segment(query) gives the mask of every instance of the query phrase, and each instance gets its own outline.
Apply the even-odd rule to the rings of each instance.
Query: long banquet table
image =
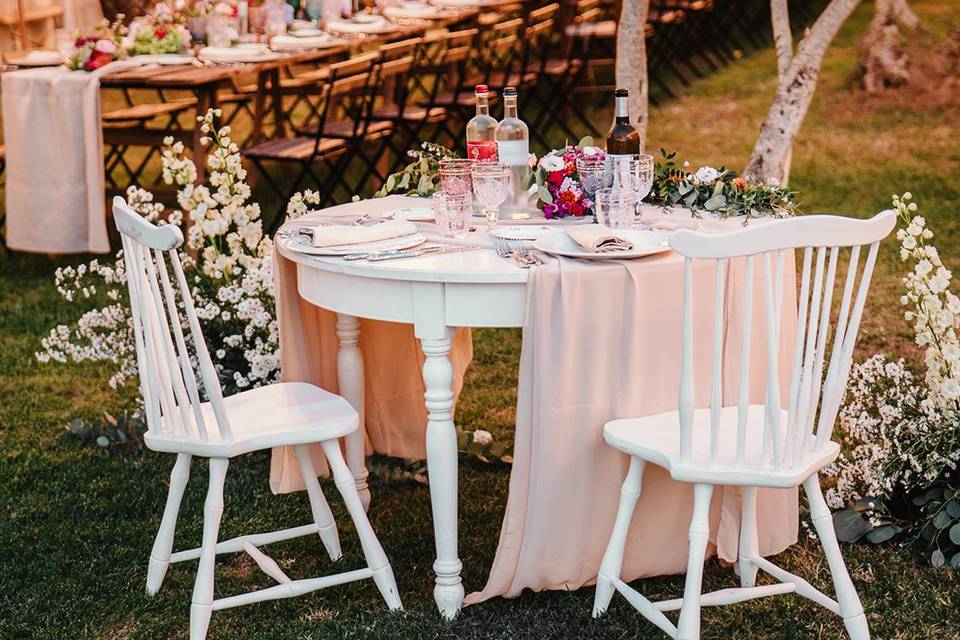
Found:
[[[413,335],[422,347],[422,395],[426,416],[425,455],[428,467],[436,553],[434,598],[443,616],[454,617],[464,601],[458,545],[458,447],[453,412],[463,366],[462,327],[524,327],[516,445],[508,506],[496,559],[487,588],[467,600],[477,602],[496,595],[515,596],[523,589],[575,589],[592,581],[614,516],[617,491],[625,469],[623,458],[604,445],[598,429],[619,410],[663,410],[677,399],[672,334],[633,325],[675,321],[678,285],[683,261],[673,253],[623,265],[629,281],[644,280],[638,290],[656,302],[636,307],[636,300],[610,300],[609,310],[608,338],[593,346],[563,344],[564,324],[550,321],[559,310],[548,292],[561,288],[548,272],[525,271],[488,248],[383,262],[345,261],[339,257],[310,256],[291,250],[287,238],[303,220],[289,221],[277,235],[275,272],[281,343],[281,374],[284,380],[305,380],[340,392],[359,410],[363,425],[365,398],[379,384],[383,397],[394,398],[389,384],[399,381],[409,397],[418,362],[408,348]],[[690,500],[679,484],[654,471],[646,481],[640,512],[659,512],[656,519],[640,520],[645,543],[625,569],[634,577],[683,571]],[[599,367],[629,344],[633,334],[646,357],[629,362],[625,377],[643,401],[604,398],[624,371],[591,369],[584,384],[575,378],[572,389],[586,389],[587,401],[571,410],[549,396],[551,386],[564,383],[562,371],[541,372],[539,382],[529,380],[535,350],[551,352],[552,364],[569,368],[571,357],[600,359]],[[411,424],[409,412],[393,425],[371,425],[347,438],[347,459],[366,504],[365,436],[381,454],[417,457],[417,450],[401,441],[422,438],[422,426]],[[761,553],[777,553],[796,540],[796,492],[761,496]],[[715,501],[712,518],[718,554],[727,559],[737,551],[739,495],[732,491]],[[391,196],[341,205],[312,214],[314,220],[381,214],[398,208],[423,206],[423,199]],[[270,486],[280,492],[299,489],[295,462],[286,451],[274,450]],[[621,282],[617,269],[595,264],[574,277],[577,291],[608,288],[611,273]],[[530,305],[546,307],[548,326],[531,331]],[[599,404],[577,419],[588,424],[562,422],[584,404]],[[389,338],[360,335],[361,320],[372,330],[389,332]],[[541,289],[531,304],[531,280],[536,274]],[[550,490],[562,493],[567,505],[559,509]],[[794,328],[786,319],[783,340],[792,340]],[[472,232],[469,242],[482,242],[486,234]],[[336,318],[308,319],[316,311]],[[402,333],[403,326],[412,326],[412,337]],[[539,423],[530,414],[543,410]]]

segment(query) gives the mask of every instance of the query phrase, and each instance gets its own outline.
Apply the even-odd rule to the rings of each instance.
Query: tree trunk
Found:
[[[793,43],[792,32],[789,15],[788,0],[771,0],[771,18],[778,71],[778,87],[784,80],[788,72],[793,56]],[[786,186],[788,182],[792,163],[792,147],[791,145],[783,164],[781,184]]]
[[[909,80],[908,58],[901,45],[900,25],[909,31],[919,26],[919,20],[905,0],[875,0],[875,11],[873,19],[859,46],[861,85],[869,93],[876,93],[884,88],[903,84]]]
[[[746,174],[783,181],[785,175],[784,171],[792,144],[806,114],[813,96],[823,57],[836,34],[861,0],[832,0],[800,43],[785,76],[781,81],[765,122],[761,128],[760,134],[745,172]]]
[[[649,0],[623,0],[618,26],[617,35],[615,74],[617,87],[628,89],[630,94],[630,110],[631,122],[639,132],[641,144],[645,144],[648,119],[648,73],[645,40],[645,27],[648,15]]]

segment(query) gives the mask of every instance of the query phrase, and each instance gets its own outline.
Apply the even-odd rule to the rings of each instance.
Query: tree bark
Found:
[[[746,174],[783,181],[785,174],[785,168],[792,144],[806,114],[814,93],[823,57],[840,28],[861,0],[832,0],[800,43],[779,86],[745,172]]]
[[[861,85],[869,93],[876,93],[884,88],[903,84],[909,80],[908,58],[901,45],[901,37],[900,26],[911,31],[919,26],[919,19],[911,9],[905,0],[875,0],[875,13],[868,29],[861,40],[859,47]]]
[[[788,0],[771,0],[771,18],[778,71],[778,87],[784,80],[788,72],[793,56],[793,43],[792,32],[789,15]],[[783,163],[781,183],[786,186],[789,181],[790,171],[792,164],[792,144]]]
[[[641,144],[645,144],[648,121],[648,73],[645,40],[645,27],[648,15],[649,0],[623,0],[617,31],[615,73],[617,87],[628,89],[630,96],[630,112],[631,122],[639,132]]]

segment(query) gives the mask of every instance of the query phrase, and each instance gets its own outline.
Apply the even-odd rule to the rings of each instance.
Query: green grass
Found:
[[[75,308],[59,299],[52,285],[53,268],[79,258],[52,261],[42,256],[0,257],[0,577],[0,638],[186,638],[194,564],[173,565],[159,596],[147,599],[143,591],[147,557],[163,505],[170,455],[108,453],[64,436],[62,424],[121,406],[123,398],[107,387],[104,367],[39,365],[32,354],[51,325],[75,318]],[[440,622],[432,601],[432,535],[428,491],[421,486],[373,481],[371,519],[394,565],[406,612],[388,615],[371,583],[348,585],[301,598],[216,613],[210,638],[656,638],[658,632],[618,598],[603,621],[590,619],[592,590],[530,594],[468,608],[453,624]],[[954,269],[960,237],[960,106],[921,95],[915,99],[866,99],[846,89],[859,35],[871,14],[864,5],[845,28],[827,58],[818,94],[796,146],[792,182],[809,212],[836,211],[865,217],[888,205],[890,193],[912,190]],[[743,167],[772,95],[775,65],[772,53],[762,51],[693,86],[685,96],[652,111],[649,144],[677,150],[694,163]],[[888,547],[848,546],[843,550],[867,608],[874,637],[885,639],[960,639],[955,607],[960,600],[960,580],[956,573],[928,568],[921,557]],[[476,355],[456,417],[465,429],[487,428],[500,437],[510,437],[520,340],[518,331],[476,331]],[[467,591],[481,588],[494,553],[507,494],[508,468],[462,460],[460,480],[460,545]],[[841,622],[796,596],[704,611],[703,638],[843,638]],[[258,453],[233,462],[228,480],[223,535],[274,529],[304,523],[310,515],[304,495],[270,496],[266,480],[268,455]],[[915,358],[897,303],[900,268],[890,241],[884,248],[860,348],[862,354],[882,350]],[[318,539],[306,538],[270,547],[270,553],[296,578],[331,571]],[[196,463],[181,514],[178,547],[199,544],[206,466]],[[228,557],[218,565],[218,593],[228,595],[270,583],[243,554]],[[805,539],[777,560],[827,589],[826,567],[817,545]],[[960,22],[960,6],[929,0],[912,2],[937,39]],[[340,525],[349,568],[356,567],[360,550],[338,498],[331,501]],[[651,597],[676,597],[683,589],[679,576],[644,581],[638,586]],[[710,562],[705,587],[733,586],[733,573]]]

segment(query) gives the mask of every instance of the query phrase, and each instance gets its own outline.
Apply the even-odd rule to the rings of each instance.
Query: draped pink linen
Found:
[[[424,400],[424,386],[421,373],[424,357],[411,325],[361,319],[359,340],[365,369],[365,431],[367,451],[403,458],[424,459],[426,455],[425,438],[427,416]],[[334,393],[338,393],[336,314],[311,304],[298,295],[297,264],[274,251],[274,271],[281,354],[281,376],[283,380],[309,382]],[[273,449],[270,476],[270,488],[278,494],[305,489],[292,447]],[[470,329],[461,329],[454,336],[450,357],[454,368],[454,393],[457,398],[462,387],[464,373],[472,358],[472,338]],[[397,206],[396,199],[383,198],[337,207],[337,215],[350,216],[381,213]],[[318,446],[311,449],[314,464],[320,473],[326,473],[326,459]]]
[[[522,348],[514,456],[507,507],[495,560],[485,589],[467,596],[466,605],[498,596],[515,597],[524,589],[575,589],[593,583],[613,525],[628,458],[603,442],[602,425],[610,419],[654,414],[678,407],[683,258],[670,253],[641,260],[608,262],[559,259],[530,271]],[[674,482],[664,470],[648,463],[641,494],[626,547],[623,579],[684,572],[687,559],[687,532],[692,511],[692,485]],[[697,406],[708,407],[713,335],[714,263],[699,262],[695,273],[694,362]],[[779,552],[798,540],[797,492],[793,490],[759,490],[760,552],[766,556]],[[711,550],[727,561],[736,560],[741,503],[738,489],[720,487],[714,494],[711,516]],[[751,402],[762,402],[766,363],[762,281],[759,275],[755,282],[750,382]],[[786,353],[795,336],[795,286],[792,260],[786,261],[781,342]],[[739,332],[726,329],[724,379],[734,381],[739,363]],[[726,301],[733,327],[739,328],[744,289],[731,272]],[[728,382],[723,388],[725,403],[735,404],[737,385]],[[790,363],[781,358],[781,380],[787,380]],[[742,261],[732,271],[742,274]]]

